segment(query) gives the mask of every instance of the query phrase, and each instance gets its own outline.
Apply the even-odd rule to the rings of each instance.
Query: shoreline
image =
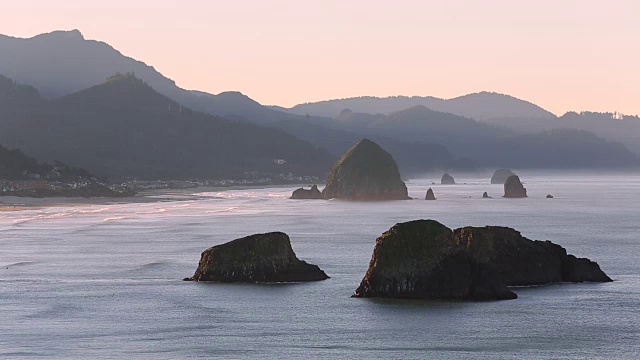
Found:
[[[33,198],[29,197],[4,196],[0,197],[0,213],[30,210],[39,210],[52,207],[66,207],[100,205],[113,205],[117,204],[146,203],[187,201],[198,201],[212,198],[195,195],[200,193],[272,188],[287,188],[305,186],[310,186],[307,184],[283,184],[281,185],[248,185],[228,186],[204,187],[181,189],[158,189],[141,191],[137,195],[130,197],[123,197],[109,198],[105,197],[85,198],[71,197],[73,198],[59,197]]]

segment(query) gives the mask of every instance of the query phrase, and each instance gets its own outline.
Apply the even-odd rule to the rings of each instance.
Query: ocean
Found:
[[[489,175],[453,174],[459,185],[430,185],[440,177],[428,176],[407,182],[412,201],[362,202],[287,199],[295,187],[288,187],[196,193],[196,199],[157,202],[59,207],[0,213],[0,358],[95,359],[261,358],[508,359],[637,359],[640,348],[640,174],[520,172],[530,197],[526,199],[502,199],[502,185],[489,185]],[[559,284],[515,289],[517,300],[485,302],[456,302],[350,298],[367,269],[376,238],[396,223],[418,219],[434,219],[450,227],[496,225],[513,227],[530,239],[550,240],[563,246],[572,254],[597,261],[614,283]],[[321,282],[271,285],[198,283],[181,281],[194,273],[202,250],[243,236],[270,231],[286,231],[299,258],[320,266],[332,278]],[[427,188],[432,186],[438,201],[423,201]],[[494,199],[480,198],[486,190]]]

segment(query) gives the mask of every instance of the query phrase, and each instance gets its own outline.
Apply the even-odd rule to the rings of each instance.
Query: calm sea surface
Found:
[[[454,359],[569,358],[636,359],[640,352],[640,174],[610,175],[597,174],[541,175],[522,173],[530,199],[501,199],[501,186],[488,184],[488,177],[458,175],[456,181],[466,184],[451,186],[433,185],[437,202],[420,200],[372,203],[337,201],[288,200],[292,188],[241,190],[199,194],[204,200],[135,204],[98,205],[0,213],[0,358],[139,358],[143,359],[214,358],[450,358]],[[496,225],[514,227],[531,239],[549,239],[567,248],[570,253],[597,261],[616,282],[604,284],[568,284],[516,289],[518,300],[472,303],[350,299],[367,268],[376,237],[396,223],[416,219],[435,219],[450,227]],[[298,257],[321,267],[332,279],[315,283],[280,285],[207,284],[180,281],[193,273],[203,249],[246,235],[279,230],[289,234]],[[408,181],[411,196],[422,199],[434,178]],[[495,199],[480,199],[482,192],[487,190]],[[556,199],[544,199],[549,192]]]

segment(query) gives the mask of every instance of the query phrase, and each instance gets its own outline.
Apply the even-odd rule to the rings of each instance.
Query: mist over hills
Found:
[[[507,95],[485,92],[445,100],[432,97],[364,97],[303,104],[287,109],[275,106],[266,107],[238,92],[225,92],[217,95],[183,89],[150,66],[122,54],[106,43],[85,39],[78,30],[53,32],[26,39],[0,35],[0,72],[27,87],[6,78],[0,81],[14,84],[0,89],[0,142],[45,159],[56,156],[100,174],[152,177],[214,177],[236,175],[250,169],[316,174],[326,170],[326,164],[363,137],[370,138],[392,153],[404,174],[437,169],[488,167],[538,168],[621,167],[638,166],[637,158],[622,145],[605,140],[618,140],[640,152],[640,124],[637,118],[629,117],[610,127],[608,117],[587,113],[558,117],[536,105]],[[131,76],[103,81],[115,73],[135,73]],[[287,159],[286,166],[275,167],[272,159]]]
[[[45,100],[39,97],[34,89],[27,91],[36,97],[31,106],[13,105],[0,108],[0,143],[23,150],[29,154],[43,160],[61,159],[75,166],[83,167],[99,175],[118,176],[133,176],[150,179],[211,178],[242,177],[245,172],[258,171],[264,173],[292,173],[302,175],[323,175],[333,159],[330,154],[279,130],[264,128],[245,122],[231,121],[191,110],[158,93],[148,85],[130,74],[120,74],[99,85],[57,99]],[[9,89],[0,90],[0,94],[14,94],[24,88],[4,78],[0,83]],[[283,165],[273,161],[279,159],[286,160]]]

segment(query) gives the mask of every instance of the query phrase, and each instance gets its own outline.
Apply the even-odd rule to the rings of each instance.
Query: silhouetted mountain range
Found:
[[[56,99],[42,100],[33,88],[26,92],[34,96],[29,107],[18,104],[0,107],[0,142],[14,148],[18,148],[37,158],[46,160],[61,159],[68,163],[85,168],[100,175],[117,176],[134,176],[151,179],[210,178],[240,177],[246,172],[256,171],[264,173],[292,173],[302,175],[323,175],[334,158],[328,153],[279,130],[264,128],[248,123],[227,120],[191,110],[158,93],[148,85],[130,74],[119,74],[100,85]],[[16,94],[25,88],[5,79],[0,83],[5,85],[0,94]],[[279,159],[285,160],[284,164],[275,163]]]
[[[441,168],[492,166],[521,168],[540,167],[622,167],[638,165],[635,157],[622,145],[605,141],[590,133],[574,130],[548,131],[561,128],[587,128],[606,138],[640,146],[640,141],[629,134],[639,134],[635,125],[600,128],[575,119],[568,114],[560,118],[534,104],[505,95],[485,92],[447,100],[430,97],[353,98],[298,105],[291,109],[263,106],[241,93],[227,92],[216,95],[181,89],[175,83],[144,63],[125,56],[105,43],[85,39],[78,30],[53,32],[28,39],[20,39],[0,35],[0,71],[21,83],[33,85],[44,93],[42,98],[32,87],[14,86],[6,96],[22,100],[5,100],[12,105],[0,110],[15,114],[2,122],[0,140],[24,149],[27,153],[48,156],[62,154],[75,164],[84,165],[99,173],[153,177],[168,177],[176,175],[209,177],[236,173],[256,167],[263,171],[319,172],[323,164],[363,137],[371,138],[391,152],[404,173]],[[131,89],[124,86],[113,88],[111,82],[92,88],[114,73],[133,73],[142,81]],[[284,167],[266,166],[266,158],[290,158]],[[252,126],[251,122],[293,134],[301,140],[278,131]],[[227,120],[197,112],[224,116]],[[324,154],[313,146],[328,149]],[[92,151],[75,151],[78,146]],[[598,156],[586,158],[595,150]]]
[[[542,119],[555,118],[555,115],[534,104],[506,95],[489,92],[482,92],[462,96],[450,99],[442,99],[434,97],[404,96],[382,97],[359,97],[322,101],[297,105],[289,109],[278,107],[279,110],[301,115],[309,114],[315,116],[335,117],[344,109],[349,109],[355,112],[378,114],[389,114],[417,106],[423,106],[436,111],[448,113],[478,120],[494,118],[515,117],[521,117]]]

